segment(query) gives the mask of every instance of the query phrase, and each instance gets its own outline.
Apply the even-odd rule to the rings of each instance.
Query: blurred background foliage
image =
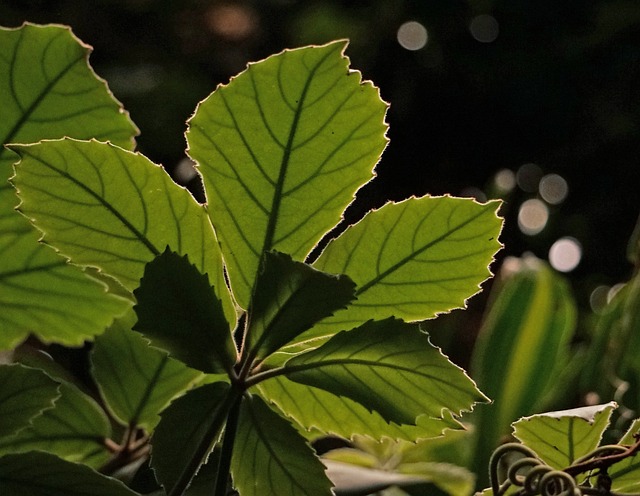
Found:
[[[500,258],[529,252],[550,262],[558,271],[566,272],[582,312],[578,320],[578,341],[588,320],[603,307],[609,288],[629,278],[632,267],[624,255],[639,210],[640,104],[640,2],[617,0],[526,1],[518,0],[306,0],[229,1],[225,0],[6,0],[0,3],[0,25],[19,26],[23,21],[69,24],[79,38],[95,47],[91,61],[97,73],[106,79],[141,130],[139,150],[160,164],[202,198],[202,193],[185,160],[184,123],[200,100],[251,62],[290,47],[348,37],[351,42],[347,52],[354,66],[380,87],[382,98],[391,103],[388,115],[391,142],[377,168],[378,178],[360,191],[345,220],[354,223],[369,209],[388,200],[429,193],[506,199],[503,210],[506,221]],[[460,365],[469,366],[469,351],[480,323],[487,295],[471,299],[471,312],[456,312],[430,325],[434,337]]]

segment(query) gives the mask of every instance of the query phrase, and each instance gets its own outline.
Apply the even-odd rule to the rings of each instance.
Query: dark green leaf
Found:
[[[167,351],[174,357],[194,368],[209,373],[229,371],[237,361],[237,353],[233,341],[229,324],[226,320],[221,303],[206,276],[202,274],[187,260],[168,249],[147,265],[139,288],[133,292],[138,302],[134,308],[139,320],[133,327],[151,340],[152,345]]]
[[[242,496],[262,496],[267,495],[290,496],[331,496],[331,484],[324,471],[324,467],[311,448],[289,423],[273,411],[257,396],[243,398],[232,460],[232,474],[234,485]]]
[[[177,399],[161,413],[161,420],[152,436],[152,452],[151,463],[157,478],[164,488],[167,494],[172,496],[181,495],[206,459],[224,426],[233,398],[228,384],[217,382],[194,389]]]
[[[380,99],[377,89],[369,82],[362,82],[359,73],[349,70],[347,58],[342,55],[346,42],[339,41],[327,45],[288,50],[251,65],[228,85],[220,87],[198,106],[196,113],[189,121],[187,136],[190,155],[198,162],[206,190],[211,217],[220,239],[233,291],[240,306],[247,309],[263,253],[272,250],[288,253],[295,259],[302,260],[328,230],[338,223],[340,216],[359,188],[373,177],[372,170],[386,145],[384,116],[387,107]]]
[[[53,407],[55,401],[60,395],[57,383],[41,371],[15,364],[16,365],[0,365],[0,438],[15,434],[21,429],[27,427],[34,418],[38,416],[45,410]]]
[[[463,370],[451,363],[439,350],[430,343],[428,336],[420,331],[418,326],[393,319],[381,321],[371,321],[354,330],[337,334],[320,348],[295,356],[285,364],[284,371],[289,379],[347,397],[380,414],[385,420],[405,424],[414,424],[418,416],[425,414],[432,417],[441,417],[445,409],[457,414],[464,410],[470,410],[475,403],[486,399]]]
[[[112,327],[96,339],[91,357],[93,368],[93,373],[103,398],[113,415],[125,425],[140,426],[151,432],[159,420],[158,414],[174,397],[188,389],[202,374],[186,367],[181,363],[171,359],[165,353],[153,348],[138,334],[131,330],[131,322],[135,318],[117,320]]]
[[[56,400],[54,408],[46,410],[32,421],[32,425],[20,431],[15,435],[0,440],[0,453],[19,452],[38,450],[50,452],[70,461],[84,463],[93,467],[98,467],[108,459],[110,454],[104,441],[111,436],[111,428],[108,420],[103,411],[94,400],[73,386],[67,383],[61,383],[60,388],[61,397]]]
[[[137,496],[137,494],[129,489],[120,481],[100,474],[87,466],[69,462],[61,459],[51,454],[35,451],[5,455],[0,458],[0,492],[4,496]]]
[[[330,315],[336,310],[343,308],[354,298],[355,285],[345,276],[335,276],[322,273],[303,263],[293,261],[288,255],[278,253],[266,252],[262,268],[258,276],[250,313],[248,333],[248,345],[258,358],[263,358],[281,347],[323,318]]]

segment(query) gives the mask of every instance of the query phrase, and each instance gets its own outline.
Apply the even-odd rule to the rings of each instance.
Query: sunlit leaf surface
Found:
[[[134,308],[138,320],[133,329],[144,334],[154,346],[166,350],[173,357],[198,370],[209,373],[221,373],[231,370],[237,359],[237,353],[231,334],[230,326],[225,317],[222,306],[206,276],[201,274],[188,260],[167,249],[159,256],[147,265],[139,288],[133,291],[138,303]]]
[[[197,161],[204,181],[210,213],[220,239],[234,293],[241,307],[247,308],[262,253],[273,249],[290,254],[297,260],[303,259],[324,234],[340,220],[341,213],[352,200],[357,189],[372,178],[372,170],[386,145],[384,116],[387,109],[373,84],[362,82],[359,73],[348,70],[348,59],[342,55],[346,42],[336,42],[327,45],[286,51],[250,66],[227,86],[222,86],[198,106],[196,113],[190,120],[187,135],[190,155]]]
[[[332,334],[337,330],[349,329],[369,319],[380,319],[392,316],[410,321],[425,320],[452,309],[464,307],[467,299],[479,291],[479,285],[492,274],[488,267],[500,246],[498,239],[502,224],[501,219],[496,216],[497,202],[481,204],[469,199],[427,196],[389,204],[371,213],[330,243],[313,266],[325,272],[348,275],[357,285],[357,300],[346,310],[339,312],[303,337]]]
[[[284,370],[289,379],[347,397],[380,414],[385,420],[403,424],[414,424],[417,417],[424,414],[434,417],[440,417],[445,409],[459,415],[463,410],[470,410],[475,402],[485,399],[468,376],[444,356],[439,349],[431,345],[428,336],[420,331],[417,325],[407,324],[399,320],[389,319],[384,321],[371,321],[354,330],[337,334],[320,348],[295,356],[286,363]]]
[[[32,419],[38,416],[45,410],[53,407],[53,403],[60,395],[57,383],[41,371],[15,364],[16,365],[0,365],[0,438],[17,433],[21,429],[29,425]]]
[[[536,452],[545,463],[556,469],[565,469],[576,460],[592,451],[598,446],[607,427],[613,410],[618,406],[612,402],[606,404],[561,411],[539,414],[521,419],[514,423],[514,436],[527,446]]]
[[[0,29],[0,107],[1,111],[0,128],[1,144],[37,142],[42,139],[68,136],[83,139],[95,137],[111,141],[123,147],[132,148],[137,130],[105,85],[92,71],[87,61],[90,48],[76,39],[68,28],[61,26],[36,26],[27,24],[18,29]],[[43,341],[77,345],[103,331],[115,315],[124,311],[127,304],[105,296],[104,286],[86,277],[79,268],[70,266],[50,249],[38,244],[38,235],[24,218],[13,210],[18,203],[14,190],[7,181],[13,172],[11,166],[19,157],[7,148],[0,147],[0,308],[0,348],[13,348],[31,332],[37,334]],[[66,305],[71,299],[76,305]]]
[[[46,451],[57,455],[70,461],[84,463],[93,467],[98,467],[108,459],[109,453],[104,442],[106,438],[111,437],[111,427],[105,414],[95,401],[74,386],[63,382],[60,386],[61,397],[56,400],[54,408],[46,410],[32,421],[32,425],[20,431],[16,435],[0,440],[0,454],[11,452],[24,452],[34,450]]]
[[[232,461],[232,474],[234,485],[242,496],[261,496],[265,495],[294,496],[331,496],[331,484],[324,471],[325,468],[307,443],[288,422],[273,411],[257,396],[243,399]]]
[[[3,495],[11,496],[18,495],[41,496],[134,496],[138,494],[129,489],[120,481],[100,474],[87,466],[68,462],[48,453],[34,451],[24,453],[3,455],[0,459],[0,486]]]
[[[161,167],[154,164],[144,157],[108,144],[65,139],[33,145],[13,147],[22,158],[13,181],[22,200],[20,209],[44,234],[44,239],[75,263],[96,267],[118,280],[129,290],[136,288],[143,274],[145,264],[164,251],[167,245],[180,254],[188,254],[191,261],[203,273],[207,273],[232,320],[235,320],[229,294],[225,287],[220,254],[213,230],[204,208],[196,202],[188,192],[174,183]]]
[[[125,425],[136,425],[151,431],[159,420],[159,412],[168,405],[171,399],[188,388],[201,374],[168,357],[165,353],[151,347],[139,334],[132,331],[130,322],[118,321],[103,334],[96,339],[91,355],[92,371],[102,395],[112,414]]]

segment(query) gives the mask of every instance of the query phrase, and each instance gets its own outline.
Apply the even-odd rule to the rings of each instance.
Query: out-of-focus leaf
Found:
[[[347,397],[380,414],[385,420],[405,424],[414,424],[418,416],[425,414],[432,417],[441,417],[445,409],[457,414],[471,409],[475,403],[486,399],[463,370],[451,363],[439,350],[430,343],[428,336],[420,331],[418,325],[405,323],[393,318],[382,321],[370,321],[354,330],[337,334],[321,347],[291,358],[284,366],[284,374],[291,380],[328,391],[339,396]]]
[[[0,486],[1,494],[8,496],[139,496],[135,492],[130,490],[120,481],[103,475],[84,465],[68,462],[52,454],[36,451],[15,454],[8,454],[0,457]]]
[[[12,365],[0,365],[0,438],[15,434],[20,430],[28,426],[31,421],[47,409],[52,408],[56,399],[60,396],[57,383],[41,371],[22,366],[18,364]]]
[[[161,414],[161,419],[152,437],[151,463],[159,483],[163,486],[168,495],[181,495],[207,457],[224,426],[233,399],[228,383],[216,382],[192,390],[171,403]]]
[[[640,268],[640,217],[639,217],[633,232],[630,238],[627,248],[627,258],[635,267]]]
[[[54,408],[47,409],[39,416],[35,418],[30,426],[20,431],[15,435],[0,440],[0,454],[12,452],[24,452],[34,450],[46,451],[57,455],[69,461],[83,463],[95,468],[107,461],[109,454],[105,442],[111,435],[111,427],[107,418],[103,411],[94,400],[73,386],[67,383],[60,383],[60,397],[56,400]]]
[[[292,496],[331,496],[331,483],[324,472],[325,468],[307,443],[288,422],[272,410],[257,396],[243,398],[231,466],[234,485],[243,496],[261,496],[265,495]]]
[[[198,106],[196,113],[189,121],[187,136],[190,156],[196,160],[203,178],[211,216],[221,243],[233,291],[240,306],[247,308],[263,252],[274,250],[290,254],[295,259],[302,260],[328,230],[338,223],[340,216],[359,188],[373,177],[372,170],[386,145],[384,116],[387,106],[381,100],[377,89],[369,82],[362,83],[359,72],[349,71],[347,58],[342,55],[346,44],[343,40],[322,46],[288,50],[251,65],[227,86],[221,86]]]
[[[475,469],[484,479],[490,455],[502,436],[510,434],[510,423],[521,417],[545,409],[544,401],[547,394],[564,386],[558,383],[557,378],[569,361],[569,345],[575,327],[576,309],[570,290],[565,281],[540,260],[530,258],[521,260],[507,259],[501,273],[502,279],[497,282],[492,292],[489,309],[482,326],[472,359],[471,375],[476,379],[480,388],[494,402],[489,405],[480,405],[474,413],[478,436],[474,458],[477,463]]]
[[[129,318],[119,319],[103,334],[96,339],[91,355],[92,371],[105,402],[114,416],[125,425],[136,425],[151,431],[159,421],[159,413],[176,396],[190,387],[202,374],[186,367],[182,364],[168,357],[165,353],[153,348],[138,334],[131,330],[131,325],[134,320],[129,313]]]
[[[547,464],[555,469],[563,469],[572,464],[575,460],[588,454],[598,446],[607,427],[612,413],[617,406],[613,401],[606,404],[561,411],[539,414],[523,418],[513,423],[515,437],[532,450]]]
[[[95,137],[109,140],[124,147],[132,148],[137,130],[105,85],[93,72],[88,63],[89,47],[81,43],[68,28],[61,26],[38,26],[26,24],[18,29],[0,29],[0,107],[3,113],[0,122],[0,144],[37,142],[42,139],[68,136],[83,139]],[[0,146],[0,308],[0,349],[13,348],[32,331],[43,341],[75,346],[103,331],[115,316],[125,310],[127,304],[106,296],[104,285],[85,276],[79,268],[69,265],[51,249],[38,244],[38,235],[24,218],[13,210],[18,202],[14,190],[7,181],[12,174],[11,163],[19,159],[11,150]],[[76,305],[65,305],[71,299]]]
[[[77,264],[96,267],[119,281],[130,291],[138,286],[146,264],[162,252],[167,245],[180,254],[188,254],[191,260],[200,271],[207,274],[225,308],[229,320],[235,322],[235,312],[224,282],[221,256],[214,232],[204,207],[198,204],[188,192],[175,184],[164,170],[141,155],[132,153],[112,145],[94,141],[88,142],[66,139],[31,145],[11,147],[22,157],[13,180],[22,200],[20,209],[43,233],[43,239]]]
[[[416,420],[415,425],[401,425],[385,421],[377,412],[368,410],[363,406],[348,398],[337,396],[321,389],[294,382],[280,376],[259,383],[255,388],[266,401],[272,402],[287,416],[306,429],[323,434],[349,438],[355,434],[366,435],[376,439],[387,437],[398,439],[412,440],[440,436],[444,429],[460,429],[461,425],[447,414],[442,419],[422,415]]]
[[[346,276],[335,276],[323,273],[303,263],[293,261],[288,255],[278,253],[266,252],[262,269],[257,277],[256,290],[252,300],[246,346],[250,347],[252,355],[260,359],[274,352],[317,322],[337,310],[346,306],[354,297],[355,286]]]
[[[150,340],[152,345],[165,350],[173,357],[198,370],[209,373],[218,373],[229,371],[237,361],[237,353],[231,334],[230,326],[225,317],[222,305],[206,276],[200,273],[188,260],[167,249],[151,262],[147,264],[139,288],[133,291],[138,303],[134,308],[138,320],[133,329],[144,334]]]
[[[410,321],[421,321],[456,308],[464,307],[467,299],[479,291],[479,285],[492,274],[488,267],[501,245],[497,240],[503,222],[496,216],[497,202],[483,204],[467,199],[428,196],[390,204],[370,213],[336,239],[330,242],[313,266],[324,272],[346,274],[357,284],[356,301],[345,310],[337,313],[300,337],[309,339],[352,328],[370,319],[381,319],[393,316]]]

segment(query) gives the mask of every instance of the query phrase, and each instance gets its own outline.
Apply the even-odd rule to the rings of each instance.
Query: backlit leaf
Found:
[[[612,489],[617,494],[640,494],[640,455],[637,453],[633,456],[626,458],[620,462],[613,465],[607,472],[611,477],[613,482]],[[640,419],[636,419],[619,442],[622,445],[633,445],[637,443],[637,436],[640,431]]]
[[[359,188],[372,178],[372,170],[386,145],[384,116],[387,106],[380,99],[377,89],[369,82],[362,82],[359,72],[349,71],[347,58],[342,55],[346,43],[342,41],[322,46],[288,50],[251,65],[227,86],[221,86],[198,106],[196,113],[189,121],[187,136],[190,156],[196,160],[203,178],[211,217],[220,239],[234,295],[241,306],[247,308],[262,255],[265,251],[276,250],[290,254],[297,260],[303,259],[327,231],[338,223],[341,214]]]
[[[0,487],[3,495],[10,496],[26,495],[35,496],[137,496],[137,494],[129,489],[120,481],[103,475],[84,465],[69,462],[47,453],[34,451],[23,453],[0,456]]]
[[[355,285],[346,277],[325,274],[303,263],[293,261],[287,254],[267,252],[260,272],[258,276],[250,314],[247,344],[258,358],[263,358],[281,347],[323,318],[344,307],[354,298]]]
[[[337,330],[349,329],[370,319],[381,319],[393,316],[409,321],[421,321],[456,308],[464,307],[467,299],[479,291],[479,285],[492,274],[488,267],[500,246],[498,239],[502,223],[496,215],[497,202],[481,204],[469,199],[427,196],[389,204],[371,213],[330,243],[313,266],[325,272],[348,275],[357,285],[357,300],[346,310],[337,313],[300,338],[307,338],[333,334]]]
[[[600,443],[602,436],[608,425],[613,410],[618,406],[612,402],[606,404],[561,411],[544,413],[522,418],[513,424],[515,437],[532,450],[547,464],[556,469],[562,469],[566,468],[579,458],[594,450]]]
[[[0,365],[0,437],[11,435],[28,426],[31,421],[45,410],[53,407],[54,402],[60,395],[57,383],[41,371],[17,364],[13,365]]]
[[[229,371],[236,362],[237,354],[229,324],[226,320],[222,306],[206,276],[201,274],[188,260],[167,249],[147,265],[139,288],[133,292],[138,302],[134,309],[139,320],[133,327],[150,339],[152,345],[165,350],[173,357],[198,370],[209,373],[217,373]]]
[[[174,397],[188,388],[201,374],[168,357],[165,353],[151,347],[139,334],[131,331],[131,317],[128,323],[125,319],[117,321],[103,334],[96,339],[91,355],[92,371],[102,395],[113,415],[125,425],[134,425],[142,427],[149,431],[153,429],[159,420],[159,413]]]
[[[167,245],[180,254],[188,254],[191,260],[202,273],[207,273],[232,322],[235,318],[229,294],[225,287],[220,254],[213,230],[203,206],[199,205],[187,191],[175,184],[164,170],[144,157],[109,144],[66,139],[38,144],[12,147],[21,157],[14,181],[22,201],[20,209],[44,234],[44,240],[77,264],[96,267],[119,281],[130,291],[137,287],[146,263],[164,251]]]
[[[243,398],[231,467],[234,485],[242,496],[261,496],[265,495],[292,496],[331,496],[331,484],[324,471],[325,468],[307,443],[288,422],[273,411],[257,396]]]
[[[104,441],[111,436],[111,427],[105,414],[95,401],[75,387],[67,383],[61,383],[60,388],[61,397],[56,400],[54,408],[46,410],[32,421],[32,425],[20,431],[15,435],[0,440],[0,453],[17,452],[23,452],[37,450],[53,453],[69,461],[84,463],[93,467],[98,467],[108,459],[109,454]]]
[[[281,375],[257,384],[256,389],[267,402],[272,402],[286,415],[305,428],[317,433],[349,438],[355,434],[366,435],[376,439],[387,437],[398,439],[412,440],[440,436],[444,429],[458,429],[462,427],[447,414],[442,418],[436,418],[423,415],[416,420],[416,425],[402,425],[384,420],[377,412],[368,410],[363,406],[348,398],[337,396],[321,389],[294,382]]]
[[[284,373],[291,380],[322,389],[337,395],[347,397],[380,414],[385,420],[403,424],[414,424],[418,416],[425,414],[432,417],[441,417],[445,409],[459,415],[463,410],[470,410],[475,403],[485,399],[473,382],[463,371],[448,360],[439,350],[430,343],[428,336],[420,331],[417,325],[407,324],[399,320],[390,319],[383,321],[371,321],[354,330],[337,334],[321,347],[293,357],[285,364]]]
[[[176,400],[161,413],[161,420],[152,436],[151,464],[158,480],[168,495],[181,495],[207,457],[224,426],[233,399],[228,383],[216,382],[192,390]]]
[[[123,147],[132,148],[137,130],[105,85],[94,73],[88,64],[89,47],[76,39],[68,28],[61,26],[38,26],[26,24],[18,29],[0,29],[0,107],[2,114],[0,121],[0,144],[34,142],[47,138],[75,137],[88,139],[94,137],[110,140]],[[10,164],[20,158],[8,149],[0,146],[0,308],[0,349],[13,348],[32,331],[43,341],[77,346],[104,330],[114,317],[126,309],[127,303],[106,296],[104,285],[85,276],[79,268],[70,265],[52,250],[37,243],[38,235],[24,218],[13,210],[19,202],[8,180],[13,172]],[[76,305],[66,305],[71,299]]]

